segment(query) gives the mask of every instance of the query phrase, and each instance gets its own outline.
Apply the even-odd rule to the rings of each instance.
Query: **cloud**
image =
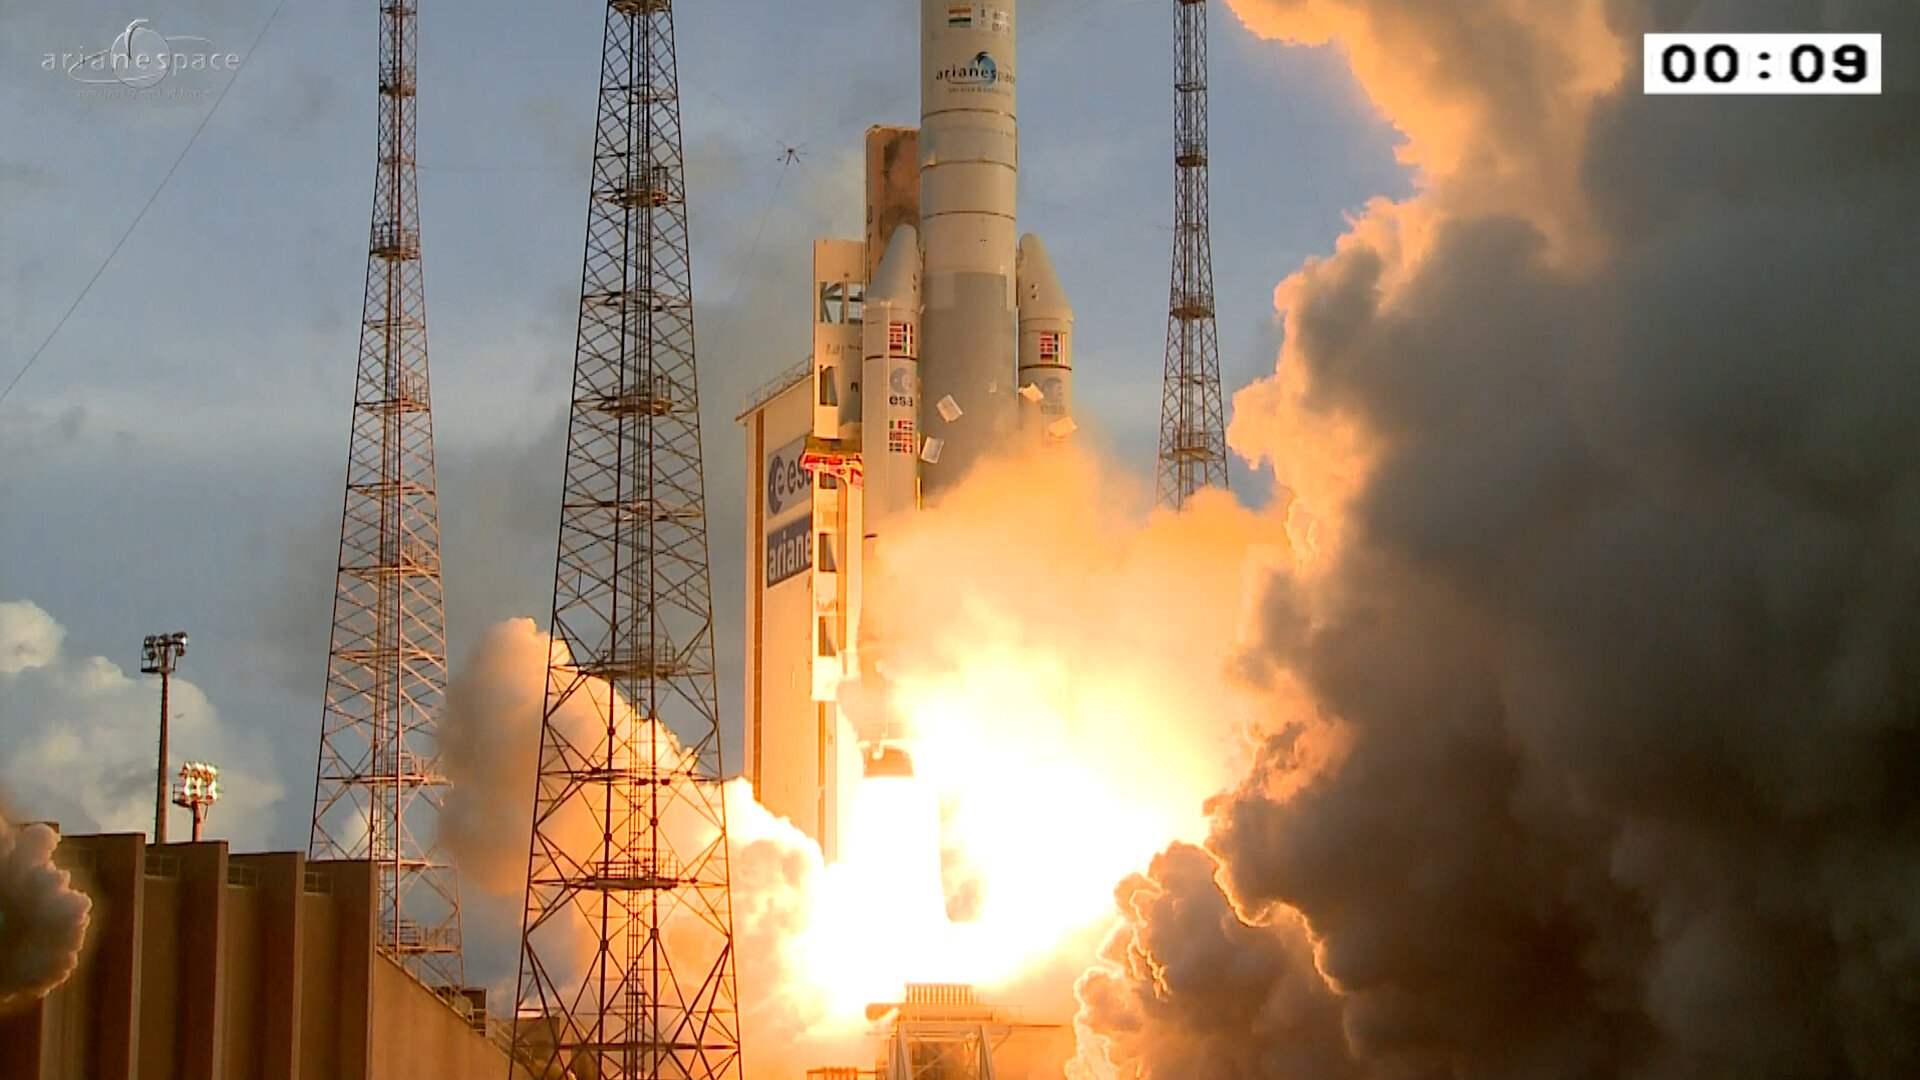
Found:
[[[48,666],[58,656],[66,631],[45,611],[30,603],[0,603],[0,676],[13,676],[29,669]]]
[[[1877,31],[1891,42],[1920,41],[1920,10],[1899,3],[1422,3],[1411,0],[1234,0],[1241,21],[1273,40],[1339,43],[1376,106],[1403,132],[1420,187],[1410,200],[1369,204],[1328,259],[1311,261],[1276,290],[1287,334],[1275,373],[1237,394],[1230,442],[1293,489],[1297,562],[1269,579],[1242,665],[1249,677],[1297,680],[1311,705],[1274,714],[1256,767],[1217,802],[1211,848],[1237,927],[1133,895],[1129,961],[1086,984],[1084,1023],[1145,1076],[1250,1076],[1264,1056],[1343,1045],[1327,1075],[1636,1078],[1914,1076],[1920,1066],[1920,806],[1910,779],[1920,768],[1920,454],[1904,434],[1920,424],[1916,248],[1898,241],[1920,225],[1920,118],[1913,81],[1891,69],[1881,98],[1672,100],[1639,94],[1638,42],[1646,30],[1775,28]],[[1249,971],[1226,964],[1182,985],[1165,970],[1222,938],[1247,940],[1255,975],[1236,998],[1285,1001],[1286,1017],[1222,1028],[1203,1007]],[[1252,925],[1309,946],[1322,988],[1314,989]],[[1323,721],[1339,731],[1341,754],[1302,761],[1294,732]],[[1162,864],[1145,894],[1212,894]]]
[[[0,601],[0,738],[0,775],[18,808],[36,818],[59,820],[67,831],[147,831],[152,823],[157,686],[131,676],[104,656],[76,657],[64,651],[65,631],[51,615],[30,601]],[[268,747],[257,732],[238,730],[223,722],[202,691],[183,674],[171,678],[170,756],[174,765],[189,759],[208,760],[222,769],[222,799],[210,818],[211,835],[231,837],[237,846],[259,845],[271,832],[267,811],[282,797],[283,788],[273,771]]]

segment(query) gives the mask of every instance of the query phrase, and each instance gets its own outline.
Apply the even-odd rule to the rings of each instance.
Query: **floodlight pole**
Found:
[[[170,707],[169,701],[170,677],[187,648],[187,633],[178,631],[170,634],[148,635],[143,642],[141,673],[161,675],[161,684],[154,845],[166,844],[168,769],[168,742]]]

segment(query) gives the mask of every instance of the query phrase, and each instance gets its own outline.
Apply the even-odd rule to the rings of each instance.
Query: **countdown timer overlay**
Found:
[[[1648,33],[1644,37],[1644,94],[1820,95],[1881,93],[1881,34]]]

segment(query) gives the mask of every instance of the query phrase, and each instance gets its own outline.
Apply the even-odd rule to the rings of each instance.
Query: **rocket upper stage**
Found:
[[[938,413],[925,413],[929,437],[941,439],[941,455],[922,469],[923,492],[930,496],[952,485],[971,465],[1012,435],[1015,421],[1017,312],[1015,280],[1018,154],[1016,16],[1013,0],[987,4],[956,4],[940,0],[922,0],[920,234],[923,257],[922,357],[923,398],[929,405],[950,404]]]

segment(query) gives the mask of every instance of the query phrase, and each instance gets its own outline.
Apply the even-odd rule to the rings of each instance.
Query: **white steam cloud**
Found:
[[[443,765],[452,784],[442,814],[442,838],[470,888],[463,914],[469,973],[486,984],[494,1001],[510,1002],[515,992],[529,840],[550,649],[561,649],[528,618],[500,622],[487,631],[449,685],[446,711],[439,729]],[[818,847],[787,822],[772,817],[754,801],[746,780],[725,783],[736,963],[743,1036],[755,1048],[806,1055],[796,1044],[818,1021],[818,1010],[799,992],[797,939],[812,919],[812,899],[821,864]],[[593,723],[591,707],[561,713],[558,724]],[[674,838],[678,850],[696,850],[699,845],[691,831]]]
[[[55,865],[52,856],[60,840],[53,830],[38,824],[15,827],[0,815],[0,1010],[47,995],[74,972],[85,938],[92,903],[88,896],[70,886],[69,874]]]

